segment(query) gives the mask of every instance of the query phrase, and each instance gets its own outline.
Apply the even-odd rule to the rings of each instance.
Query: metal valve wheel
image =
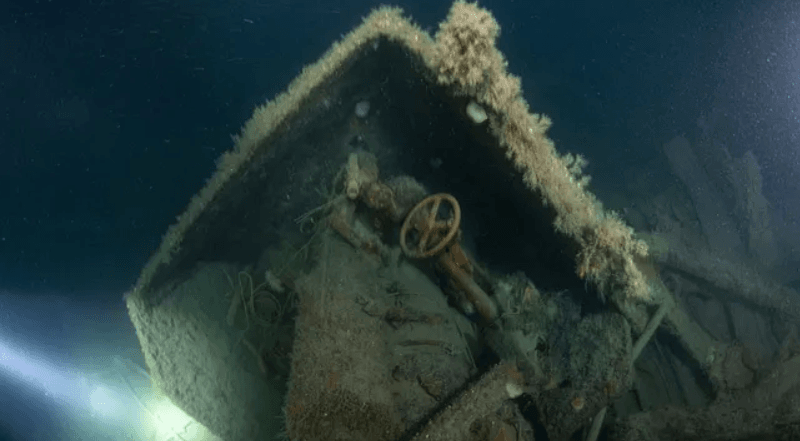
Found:
[[[460,225],[461,214],[460,207],[455,197],[446,193],[440,193],[427,197],[417,204],[408,214],[400,230],[400,243],[402,251],[410,258],[423,258],[435,256],[442,252],[453,240],[457,235]],[[441,203],[449,205],[450,209],[444,219],[439,219]],[[412,245],[408,244],[410,238],[417,242]]]

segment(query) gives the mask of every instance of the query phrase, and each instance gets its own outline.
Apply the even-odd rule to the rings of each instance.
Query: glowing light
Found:
[[[0,340],[0,373],[4,373],[12,378],[16,379],[46,395],[59,401],[75,399],[80,393],[78,386],[79,376],[74,373],[61,369],[45,360],[32,354],[27,354],[23,351]]]
[[[115,394],[104,386],[96,386],[89,396],[90,403],[94,411],[98,414],[105,417],[117,417],[125,409],[122,403],[118,398],[114,396]]]
[[[78,432],[93,433],[99,430],[118,430],[115,434],[123,439],[131,439],[129,434],[135,435],[135,439],[147,439],[157,441],[220,441],[213,434],[152,388],[149,377],[145,371],[133,363],[116,356],[111,357],[111,364],[98,372],[87,375],[56,365],[39,356],[12,346],[0,339],[0,375],[11,377],[55,401],[74,412],[76,419],[90,425],[77,428]],[[83,433],[78,433],[79,438],[83,439]]]

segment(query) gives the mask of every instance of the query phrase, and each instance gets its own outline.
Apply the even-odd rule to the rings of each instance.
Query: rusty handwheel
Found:
[[[400,243],[402,251],[410,258],[423,258],[435,256],[447,247],[457,235],[459,229],[461,216],[460,207],[455,197],[446,193],[440,193],[427,197],[417,204],[408,214],[400,230]],[[440,209],[443,202],[451,208],[444,219],[439,219]],[[409,235],[415,236],[416,244],[409,248]]]

